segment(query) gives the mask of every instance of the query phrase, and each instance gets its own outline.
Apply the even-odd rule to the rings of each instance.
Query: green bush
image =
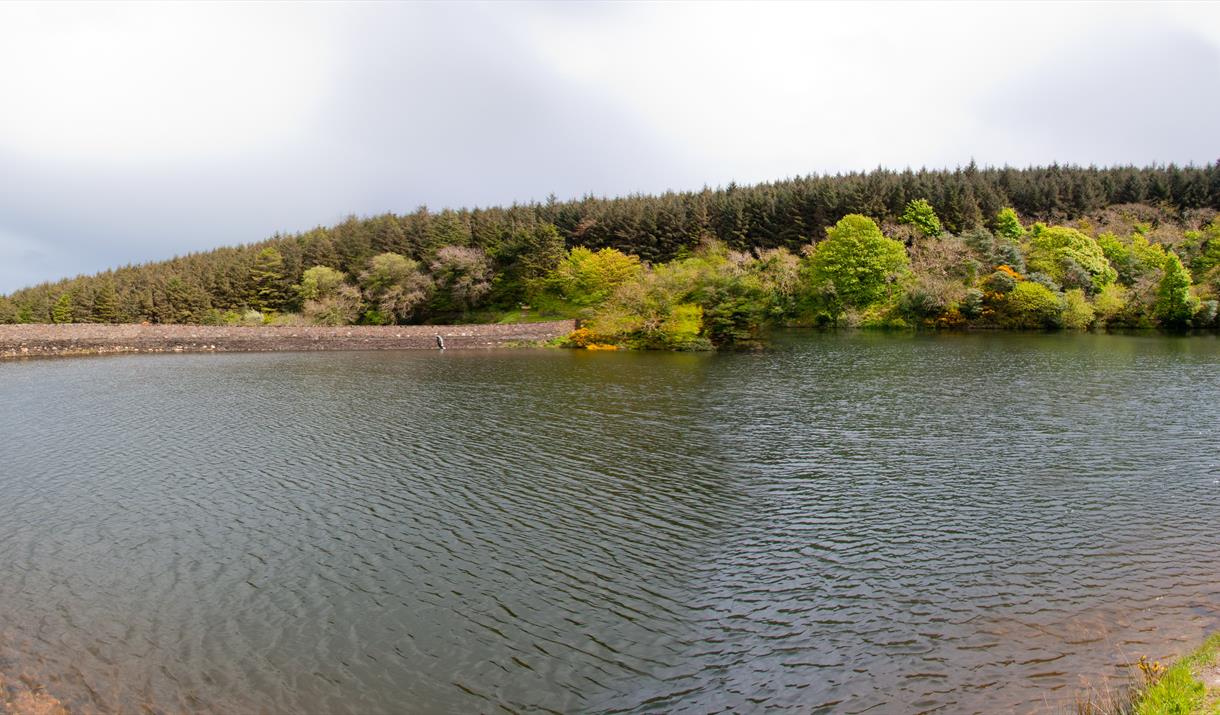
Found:
[[[1010,327],[1022,329],[1048,329],[1058,327],[1061,323],[1063,304],[1061,298],[1054,292],[1042,284],[1029,281],[1021,281],[1006,297],[1004,303],[1004,323]]]
[[[1087,330],[1094,322],[1096,315],[1095,307],[1090,304],[1082,289],[1074,288],[1064,292],[1064,305],[1062,319],[1064,327],[1080,330]]]
[[[1036,224],[1031,234],[1026,263],[1030,272],[1041,272],[1047,274],[1058,284],[1063,285],[1066,272],[1070,265],[1077,266],[1089,275],[1089,293],[1097,292],[1117,278],[1117,272],[1110,264],[1098,242],[1076,229],[1061,226],[1053,227]]]

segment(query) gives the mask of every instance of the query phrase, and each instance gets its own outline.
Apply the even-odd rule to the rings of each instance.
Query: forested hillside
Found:
[[[1201,167],[1089,168],[1055,166],[1024,169],[980,169],[973,165],[952,171],[875,171],[832,176],[812,176],[763,184],[610,199],[595,197],[493,208],[414,212],[358,218],[292,235],[31,287],[0,298],[0,322],[122,322],[187,323],[284,322],[345,323],[432,322],[489,319],[534,303],[533,311],[590,315],[612,299],[623,283],[695,260],[759,274],[761,281],[790,281],[784,305],[768,304],[769,317],[750,321],[843,322],[889,305],[883,323],[949,326],[979,321],[986,297],[1025,282],[1044,287],[1062,307],[1075,300],[1074,288],[1092,308],[1108,285],[1124,286],[1130,297],[1147,302],[1137,315],[1112,311],[1119,324],[1168,325],[1151,307],[1171,254],[1184,268],[1194,312],[1215,296],[1207,278],[1220,258],[1220,236],[1213,221],[1220,207],[1220,163]],[[902,247],[910,270],[892,271],[887,280],[902,291],[871,296],[872,302],[845,299],[842,287],[811,265],[814,248],[844,216],[867,216]],[[702,283],[664,309],[656,320],[697,325],[700,338],[723,344],[755,330],[737,330],[743,318],[719,315]],[[624,272],[590,293],[577,290],[580,269]],[[1029,243],[1035,237],[1071,247],[1063,256]],[[1074,235],[1044,234],[1038,222],[1072,231]],[[1033,288],[1021,288],[1028,299],[1051,300]],[[1013,286],[989,275],[1011,271]],[[1175,324],[1202,324],[1195,314]],[[717,333],[717,319],[729,332]]]

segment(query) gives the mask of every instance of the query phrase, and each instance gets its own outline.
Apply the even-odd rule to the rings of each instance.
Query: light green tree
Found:
[[[909,260],[905,247],[899,242],[885,237],[874,221],[866,216],[854,214],[843,217],[834,227],[827,229],[827,238],[815,246],[808,258],[808,273],[813,289],[833,288],[834,301],[841,306],[863,307],[882,300],[908,269]]]
[[[50,317],[52,323],[59,324],[67,324],[73,322],[73,313],[72,296],[66,292],[60,295],[52,307]]]
[[[1090,284],[1086,287],[1092,292],[1097,292],[1117,279],[1117,272],[1107,259],[1102,248],[1095,240],[1078,230],[1070,227],[1048,227],[1042,224],[1035,224],[1028,247],[1027,268],[1030,272],[1038,271],[1048,275],[1061,285],[1069,269],[1076,266],[1088,273]]]
[[[994,220],[995,234],[1013,241],[1020,241],[1024,236],[1026,232],[1017,215],[1014,209],[1007,207],[1000,210]]]
[[[618,286],[638,278],[642,272],[640,260],[637,256],[625,254],[613,248],[604,248],[596,252],[584,247],[576,247],[560,262],[549,282],[563,298],[578,305],[594,305],[605,301]]]
[[[327,266],[316,265],[303,272],[301,283],[295,288],[302,301],[316,300],[328,297],[345,284],[346,276],[342,272]]]
[[[1169,251],[1165,264],[1164,275],[1158,286],[1154,313],[1158,321],[1162,326],[1170,329],[1179,330],[1187,327],[1197,305],[1197,301],[1190,293],[1192,282],[1190,274],[1176,254]]]
[[[355,321],[359,315],[361,304],[361,296],[359,290],[347,283],[345,274],[332,268],[318,265],[305,271],[296,290],[302,301],[302,312],[311,323],[323,325],[344,325]]]
[[[942,233],[942,225],[930,203],[924,199],[918,199],[908,202],[900,219],[901,223],[914,225],[920,232],[929,237],[938,236]]]

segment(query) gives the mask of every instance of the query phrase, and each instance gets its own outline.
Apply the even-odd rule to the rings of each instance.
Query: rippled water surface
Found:
[[[0,667],[35,674],[56,694],[83,711],[327,713],[618,712],[973,712],[1061,710],[1086,679],[1123,676],[1127,659],[1180,652],[1220,621],[1220,340],[1071,335],[886,336],[794,334],[766,354],[698,355],[537,351],[153,356],[0,363]]]

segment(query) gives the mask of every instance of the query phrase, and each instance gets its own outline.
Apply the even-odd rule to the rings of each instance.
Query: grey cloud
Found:
[[[0,292],[35,282],[219,246],[261,240],[277,230],[292,231],[335,221],[350,213],[406,212],[424,203],[433,207],[492,204],[543,198],[552,191],[564,196],[664,189],[667,177],[682,176],[682,163],[634,119],[587,88],[557,76],[528,50],[527,39],[496,26],[493,16],[452,18],[444,6],[395,6],[392,10],[358,18],[351,30],[354,49],[319,118],[282,117],[283,122],[305,121],[314,129],[305,142],[256,154],[225,165],[203,162],[165,166],[75,166],[0,155],[0,230],[30,237],[40,245],[43,258],[9,252],[0,275]]]
[[[1201,37],[1169,27],[1130,28],[1099,25],[1089,36],[1083,37],[1070,50],[1054,56],[1040,58],[1036,46],[1017,51],[1030,55],[1031,69],[997,87],[982,107],[981,116],[988,128],[982,143],[994,140],[1016,148],[1026,161],[1095,164],[1131,163],[1135,164],[1207,162],[1220,155],[1216,139],[1220,124],[1220,51]]]

